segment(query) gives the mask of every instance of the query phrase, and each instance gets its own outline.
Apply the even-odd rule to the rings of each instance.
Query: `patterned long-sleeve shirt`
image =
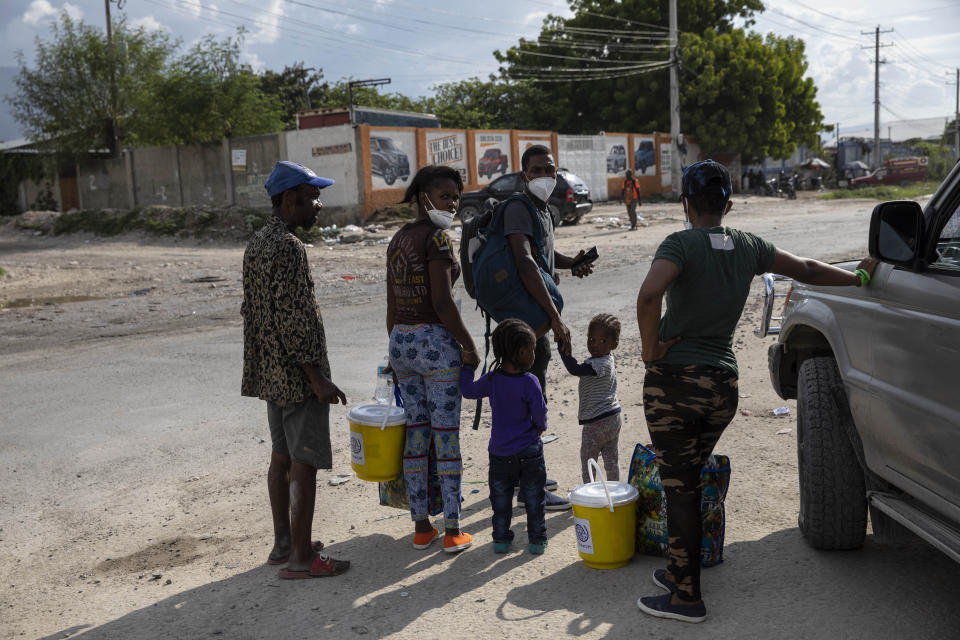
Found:
[[[283,220],[274,217],[251,238],[243,258],[243,279],[244,297],[241,310],[244,326],[244,359],[241,392],[244,396],[258,397],[284,407],[301,402],[313,394],[308,379],[302,368],[304,364],[315,364],[325,376],[331,377],[322,319],[303,243],[290,231]]]

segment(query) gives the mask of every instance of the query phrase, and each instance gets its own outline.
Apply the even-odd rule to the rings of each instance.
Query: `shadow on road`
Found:
[[[469,637],[497,635],[496,629],[522,629],[543,637],[543,619],[566,619],[565,629],[551,624],[550,634],[620,638],[637,636],[670,637],[681,632],[684,638],[883,638],[896,637],[947,638],[960,626],[955,596],[960,590],[960,575],[955,564],[920,542],[884,547],[870,538],[862,550],[851,552],[819,552],[806,547],[796,529],[785,529],[759,540],[727,544],[724,564],[703,572],[703,588],[709,616],[706,624],[696,626],[646,617],[634,607],[638,596],[659,594],[649,575],[664,563],[656,558],[638,555],[628,567],[612,571],[595,571],[576,561],[536,581],[522,580],[500,601],[473,600],[489,611],[481,629],[460,629]],[[409,541],[375,533],[331,546],[331,554],[355,560],[350,573],[335,579],[283,581],[276,578],[276,567],[262,567],[178,594],[81,634],[84,639],[212,638],[323,637],[384,636],[415,626],[423,637],[439,637],[458,626],[456,609],[447,604],[501,578],[534,558],[528,553],[494,556],[488,542],[457,556],[447,556],[438,548],[410,562]],[[444,565],[426,577],[417,577],[424,565]],[[47,636],[53,638],[84,630],[84,624]],[[432,620],[436,636],[424,635],[424,620]],[[490,528],[485,520],[473,525],[474,532]],[[552,545],[547,553],[573,553]],[[351,579],[359,572],[366,572],[366,580]]]

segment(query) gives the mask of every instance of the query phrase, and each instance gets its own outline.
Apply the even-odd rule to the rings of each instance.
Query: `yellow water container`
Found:
[[[389,405],[365,404],[353,407],[347,414],[350,430],[351,466],[359,479],[375,482],[383,482],[392,480],[398,477],[402,470],[402,458],[405,439],[406,418],[403,408]]]
[[[595,460],[589,459],[588,464],[591,482],[578,486],[569,493],[569,499],[572,504],[574,525],[579,555],[587,566],[598,569],[612,569],[627,565],[635,553],[635,534],[636,512],[634,503],[638,498],[638,490],[628,483],[607,481]],[[595,470],[600,479],[596,481]]]

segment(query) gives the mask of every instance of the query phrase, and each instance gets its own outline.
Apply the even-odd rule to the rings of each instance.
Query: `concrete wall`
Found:
[[[236,205],[245,207],[268,208],[272,205],[263,186],[277,161],[287,158],[285,153],[286,139],[283,133],[235,138],[230,139],[231,163],[231,171],[233,179],[233,201]]]
[[[287,159],[301,164],[309,168],[319,175],[334,180],[334,184],[323,191],[320,196],[325,208],[354,208],[359,212],[360,187],[358,174],[356,134],[354,128],[350,125],[290,131],[286,132]]]
[[[134,149],[132,158],[135,200],[137,206],[159,205],[164,206],[182,206],[180,183],[180,174],[177,148],[173,146]],[[85,208],[91,208],[84,197],[84,186],[81,182],[81,199]]]
[[[22,181],[19,186],[19,203],[22,211],[30,210],[32,206],[42,191],[44,191],[49,183],[52,194],[57,203],[58,210],[62,209],[59,180],[59,177],[54,177],[48,181],[35,182],[31,180]]]
[[[198,205],[223,206],[229,203],[225,175],[229,169],[226,165],[224,155],[224,146],[220,142],[210,144],[178,148],[182,198],[185,205]]]
[[[127,173],[125,157],[122,155],[116,158],[104,159],[92,159],[78,162],[77,175],[77,181],[81,207],[87,209],[123,208],[129,207],[129,198],[126,175]]]
[[[605,136],[573,135],[558,135],[558,154],[557,161],[558,167],[564,167],[580,177],[590,187],[590,196],[593,201],[606,201],[608,196],[607,161],[608,146]]]

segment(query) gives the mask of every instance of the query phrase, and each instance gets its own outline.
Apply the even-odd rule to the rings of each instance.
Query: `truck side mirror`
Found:
[[[925,223],[921,206],[913,201],[891,201],[877,205],[872,214],[869,235],[869,253],[872,257],[891,264],[912,268],[920,255]]]

